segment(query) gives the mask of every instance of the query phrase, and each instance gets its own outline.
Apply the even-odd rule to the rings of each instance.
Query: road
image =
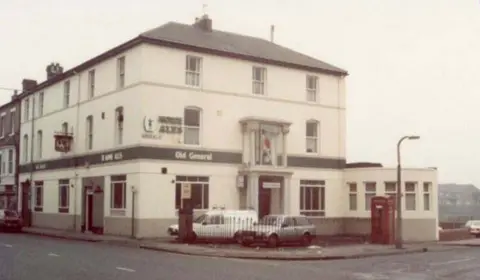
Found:
[[[270,280],[314,279],[337,280],[373,280],[377,279],[410,280],[445,279],[480,279],[480,250],[469,248],[438,252],[352,260],[334,261],[283,262],[229,259],[185,256],[110,245],[53,239],[28,235],[0,233],[0,280],[36,280],[40,279],[59,280],[93,279],[97,280],[132,280],[137,279],[148,280],[152,279],[179,280],[189,279],[202,280],[243,280],[247,279]]]

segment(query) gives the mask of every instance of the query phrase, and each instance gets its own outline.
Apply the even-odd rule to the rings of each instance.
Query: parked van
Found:
[[[240,232],[246,228],[250,228],[253,224],[258,222],[258,215],[256,211],[252,210],[209,210],[204,214],[196,218],[193,222],[193,227],[194,239],[210,240],[215,239],[221,239],[225,240],[230,239],[240,242],[241,240],[241,236]],[[169,227],[167,231],[172,236],[178,236],[178,224],[174,224]]]

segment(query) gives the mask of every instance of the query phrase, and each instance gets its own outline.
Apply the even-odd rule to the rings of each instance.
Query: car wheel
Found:
[[[277,247],[279,242],[278,237],[277,235],[270,235],[267,242],[268,247],[273,248]]]
[[[241,245],[245,247],[249,247],[252,243],[253,242],[247,241],[243,241],[242,239],[241,244]]]
[[[302,237],[302,241],[301,241],[303,246],[309,246],[311,244],[312,240],[312,238],[310,234],[309,233],[305,233]]]

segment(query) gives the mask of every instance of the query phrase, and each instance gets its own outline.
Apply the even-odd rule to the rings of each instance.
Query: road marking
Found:
[[[135,272],[135,270],[129,268],[123,267],[116,267],[117,270],[120,270],[128,272]]]
[[[54,253],[49,253],[48,256],[55,257],[59,257],[59,255]]]
[[[451,261],[440,262],[430,263],[431,266],[437,266],[451,264],[466,262],[474,260],[476,258],[463,258],[465,259],[449,260]]]

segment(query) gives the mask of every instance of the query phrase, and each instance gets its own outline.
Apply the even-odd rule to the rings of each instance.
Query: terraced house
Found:
[[[147,237],[164,235],[168,226],[176,221],[183,187],[189,186],[196,214],[216,206],[234,209],[254,208],[261,216],[271,213],[306,214],[316,221],[321,232],[327,234],[368,231],[368,212],[362,189],[364,180],[357,171],[349,180],[345,168],[345,79],[347,71],[263,39],[214,30],[210,18],[203,16],[190,25],[171,22],[141,34],[133,39],[67,71],[57,64],[47,66],[47,80],[39,84],[34,91],[22,94],[20,181],[32,196],[31,204],[22,206],[32,211],[32,224],[38,227],[70,228],[101,233]],[[354,190],[349,187],[353,179],[358,185],[358,211],[350,207],[348,202]],[[378,175],[382,170],[369,172],[369,180],[382,182],[388,175]],[[418,180],[431,182],[434,192],[436,173],[428,172]],[[436,223],[436,207],[419,216]],[[435,239],[436,224],[434,228],[425,238]]]

